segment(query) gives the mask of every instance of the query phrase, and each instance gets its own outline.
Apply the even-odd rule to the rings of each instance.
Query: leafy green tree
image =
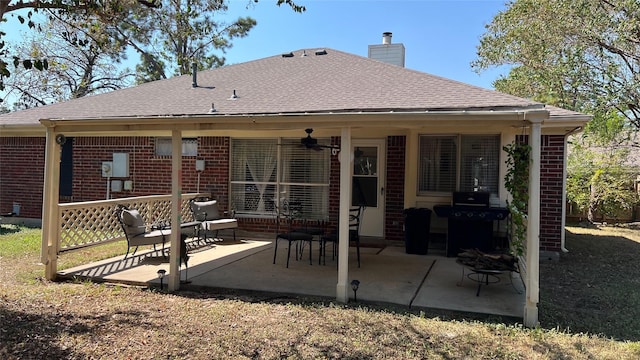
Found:
[[[247,36],[250,30],[256,25],[256,21],[249,17],[241,17],[228,24],[216,20],[216,15],[228,11],[227,0],[162,0],[163,6],[159,9],[148,9],[138,8],[117,25],[119,28],[117,34],[141,55],[141,64],[137,68],[139,82],[162,79],[176,75],[191,73],[191,64],[195,63],[202,69],[223,66],[225,61],[224,57],[217,55],[231,48],[233,39]]]
[[[161,4],[156,0],[117,0],[95,1],[91,0],[79,2],[74,0],[0,0],[0,22],[4,22],[8,14],[14,15],[20,23],[25,24],[30,29],[35,30],[39,28],[38,24],[36,23],[35,16],[39,11],[50,10],[56,10],[61,14],[75,14],[88,19],[94,16],[100,17],[104,20],[109,20],[108,15],[121,10],[133,4],[146,7],[156,8]],[[40,70],[44,70],[48,68],[48,59],[44,58],[35,58],[29,57],[23,58],[17,55],[13,55],[13,60],[6,59],[9,55],[8,47],[4,39],[6,33],[0,31],[0,91],[5,90],[5,79],[11,76],[10,63],[13,63],[15,69],[22,67],[27,70],[35,69]]]
[[[479,72],[490,67],[508,65],[511,70],[493,84],[497,90],[572,110],[592,114],[594,118],[587,126],[579,146],[573,147],[569,168],[568,198],[590,213],[590,220],[596,211],[609,216],[636,203],[634,193],[629,191],[627,176],[630,170],[625,164],[625,152],[607,151],[606,155],[590,151],[588,146],[597,146],[601,149],[617,149],[624,145],[637,145],[635,135],[640,129],[640,3],[636,0],[516,0],[508,3],[506,10],[496,15],[481,38],[478,48],[478,57],[471,65]]]
[[[584,144],[574,143],[568,159],[567,199],[576,205],[579,210],[587,213],[587,219],[591,222],[596,220],[597,215],[601,215],[605,219],[617,218],[625,212],[630,210],[639,203],[638,193],[634,190],[634,181],[640,172],[637,165],[629,164],[629,148],[612,147],[582,148]]]
[[[498,90],[569,109],[594,114],[594,119],[590,126],[600,129],[610,127],[599,123],[610,120],[611,109],[624,116],[628,126],[621,129],[640,129],[640,42],[640,2],[633,0],[517,0],[509,3],[506,10],[496,15],[481,38],[478,48],[478,58],[471,64],[478,72],[493,66],[508,65],[512,67],[508,75],[497,80],[494,85]]]
[[[87,22],[77,23],[65,16],[50,12],[49,16],[50,20],[39,31],[32,34],[31,38],[21,44],[18,48],[17,57],[26,58],[47,58],[48,67],[39,71],[18,67],[4,83],[12,99],[17,99],[13,109],[23,109],[109,91],[125,87],[132,83],[133,75],[125,69],[120,69],[118,65],[123,57],[125,48],[106,39],[100,38],[103,34],[93,31]]]
[[[5,21],[8,14],[15,15],[18,20],[32,29],[38,29],[34,15],[43,10],[55,10],[60,16],[68,16],[79,23],[84,19],[86,25],[92,28],[93,35],[104,34],[102,46],[109,40],[112,44],[124,44],[134,47],[143,57],[141,70],[147,71],[147,75],[138,80],[156,79],[166,77],[165,70],[166,64],[177,64],[177,68],[170,71],[175,74],[187,73],[191,61],[200,62],[201,68],[223,64],[224,60],[210,52],[211,48],[224,51],[231,46],[230,39],[245,36],[256,22],[249,18],[240,18],[233,24],[226,26],[213,22],[211,17],[215,11],[226,9],[226,0],[115,0],[97,1],[91,0],[79,2],[74,0],[0,0],[0,21]],[[0,31],[0,91],[5,89],[5,80],[11,75],[10,62],[17,68],[45,70],[49,65],[48,58],[32,58],[13,55],[13,61],[9,60],[8,48],[3,38],[6,34]],[[305,12],[305,7],[296,4],[294,0],[276,0],[276,6],[287,5],[295,12]],[[259,0],[246,0],[249,5]],[[153,18],[158,22],[144,21]],[[138,18],[146,14],[148,18]],[[165,11],[163,4],[168,4]]]

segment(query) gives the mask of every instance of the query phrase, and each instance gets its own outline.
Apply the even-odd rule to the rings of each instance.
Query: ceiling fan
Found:
[[[301,138],[301,145],[302,145],[309,149],[319,150],[328,149],[332,149],[332,153],[338,151],[340,147],[333,145],[318,144],[318,143],[317,139],[312,137],[311,135],[313,131],[313,129],[312,128],[308,128],[304,130],[307,134],[308,135],[305,137]]]

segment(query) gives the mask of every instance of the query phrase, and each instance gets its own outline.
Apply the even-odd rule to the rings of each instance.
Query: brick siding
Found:
[[[42,211],[45,155],[45,137],[0,137],[0,214],[13,212],[13,202],[20,203],[20,217],[40,218]]]
[[[386,177],[385,196],[385,239],[392,241],[404,240],[403,224],[404,220],[403,214],[404,206],[405,161],[406,136],[388,136],[387,141]]]
[[[129,177],[120,180],[133,180],[133,191],[111,192],[111,198],[117,198],[158,194],[167,194],[171,192],[172,182],[171,176],[172,172],[171,156],[155,156],[155,137],[80,137],[74,139],[73,201],[88,201],[106,198],[106,179],[101,176],[101,162],[112,161],[112,154],[120,152],[129,154]],[[205,170],[200,173],[200,192],[211,194],[218,200],[222,209],[228,208],[229,150],[229,137],[200,137],[198,145],[198,156],[183,156],[182,161],[182,169],[183,193],[189,193],[198,191],[198,173],[195,166],[196,159],[205,159]]]
[[[155,137],[78,137],[74,140],[73,196],[64,201],[88,201],[106,198],[106,179],[102,178],[100,169],[102,161],[111,161],[113,152],[129,153],[130,180],[133,180],[133,191],[111,192],[112,198],[171,193],[171,157],[155,155]],[[24,217],[41,218],[45,148],[45,138],[33,137],[0,138],[0,213],[11,213],[14,201],[20,203],[21,208],[20,215]],[[559,251],[561,243],[563,163],[564,157],[564,135],[544,135],[542,141],[541,176],[541,205],[540,249],[550,251]],[[387,240],[403,240],[403,221],[405,158],[406,137],[402,136],[389,136],[387,140],[387,171],[385,191],[385,236]],[[230,141],[228,137],[200,137],[198,145],[198,159],[204,159],[206,163],[205,169],[200,175],[200,191],[211,194],[219,200],[222,209],[228,209],[229,178],[229,157]],[[337,219],[339,208],[340,164],[337,156],[331,156],[329,215],[329,219]],[[198,180],[195,168],[196,157],[182,157],[183,193],[196,192]],[[240,219],[240,225],[245,231],[275,231],[275,222],[270,218],[258,219]],[[332,137],[331,144],[340,146],[340,137]]]
[[[560,135],[545,135],[542,137],[541,160],[540,218],[540,250],[546,251],[559,252],[561,248],[562,221],[563,171],[565,155],[564,150],[564,136]]]

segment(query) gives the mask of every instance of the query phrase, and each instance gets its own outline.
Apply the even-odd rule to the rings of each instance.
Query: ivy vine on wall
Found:
[[[507,152],[507,171],[504,179],[505,183],[505,187],[511,195],[511,201],[507,201],[507,208],[509,209],[511,217],[511,251],[516,255],[523,255],[524,251],[524,245],[526,241],[527,225],[527,212],[529,197],[528,184],[529,186],[529,171],[531,160],[531,147],[527,144],[516,142],[503,146],[503,151]]]

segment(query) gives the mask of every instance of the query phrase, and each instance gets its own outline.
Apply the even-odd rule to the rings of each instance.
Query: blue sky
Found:
[[[243,62],[305,48],[327,47],[367,57],[368,45],[382,43],[382,33],[388,31],[393,33],[392,43],[403,43],[406,49],[405,67],[491,89],[491,84],[502,72],[507,73],[505,68],[485,71],[479,75],[472,70],[470,64],[476,57],[476,48],[486,26],[499,11],[506,9],[504,0],[440,0],[296,0],[300,4],[306,6],[307,11],[301,14],[295,13],[287,7],[277,7],[274,0],[262,0],[253,8],[246,9],[247,0],[231,0],[229,17],[250,16],[256,19],[258,23],[247,38],[235,40],[234,45],[226,54],[227,64]]]
[[[228,64],[244,62],[305,48],[331,48],[367,57],[368,45],[382,43],[382,33],[388,31],[393,33],[392,43],[403,43],[406,49],[405,67],[491,89],[492,83],[501,73],[506,73],[506,68],[491,69],[477,75],[471,68],[470,64],[476,57],[476,48],[486,26],[498,12],[506,9],[505,0],[295,0],[298,4],[306,6],[306,13],[295,13],[285,5],[277,7],[274,0],[262,0],[247,8],[251,0],[229,0],[230,8],[226,15],[231,19],[240,16],[251,16],[259,22],[246,38],[234,40],[232,48],[225,54]],[[8,34],[8,38],[13,42],[26,27],[10,17],[1,27]]]

